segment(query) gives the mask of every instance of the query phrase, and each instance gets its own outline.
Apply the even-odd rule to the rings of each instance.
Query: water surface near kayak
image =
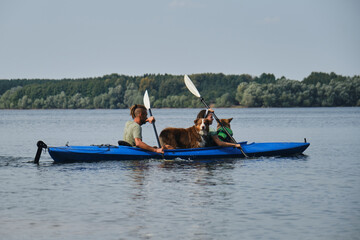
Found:
[[[235,139],[239,141],[259,142],[282,141],[302,141],[306,137],[311,144],[303,157],[240,159],[209,161],[162,161],[158,160],[60,164],[54,164],[47,152],[42,154],[39,167],[31,163],[36,153],[36,142],[41,139],[50,146],[70,145],[115,144],[122,138],[124,123],[130,119],[129,110],[0,110],[0,233],[1,239],[301,239],[358,239],[360,231],[360,108],[301,108],[273,109],[215,109],[219,118],[234,118],[232,125]],[[153,109],[158,133],[167,126],[189,127],[200,109]],[[152,126],[146,124],[143,128],[144,141],[152,145],[157,145]]]

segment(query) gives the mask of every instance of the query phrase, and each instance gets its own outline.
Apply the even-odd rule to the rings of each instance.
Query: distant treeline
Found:
[[[106,109],[127,108],[136,103],[142,103],[144,91],[148,89],[152,108],[184,108],[203,107],[200,101],[188,91],[183,80],[183,75],[156,74],[148,74],[141,76],[131,76],[112,74],[101,77],[80,79],[46,80],[42,79],[24,80],[0,80],[0,109],[95,109],[102,108]],[[216,107],[318,107],[355,106],[360,106],[360,76],[347,77],[331,73],[313,72],[302,81],[290,80],[284,77],[276,79],[274,75],[264,73],[258,77],[245,74],[239,75],[230,75],[207,73],[190,75],[190,77],[206,101]]]

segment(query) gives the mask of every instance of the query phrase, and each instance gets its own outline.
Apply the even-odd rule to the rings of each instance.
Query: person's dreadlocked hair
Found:
[[[144,105],[136,104],[134,105],[130,108],[130,115],[131,115],[133,119],[139,115],[142,111],[146,111],[147,110],[145,106]]]

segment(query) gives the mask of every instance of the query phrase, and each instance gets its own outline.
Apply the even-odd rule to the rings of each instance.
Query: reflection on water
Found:
[[[47,152],[42,154],[39,166],[32,163],[37,149],[36,142],[40,139],[50,145],[64,145],[68,140],[71,145],[116,144],[122,135],[123,125],[129,118],[128,110],[116,110],[68,111],[62,110],[2,111],[0,115],[0,131],[1,135],[0,162],[0,235],[2,239],[238,239],[356,239],[360,230],[360,163],[358,159],[360,152],[360,108],[319,108],[299,109],[217,109],[217,116],[223,118],[234,117],[233,123],[234,135],[238,141],[246,140],[250,142],[287,141],[302,141],[305,136],[311,145],[302,156],[279,158],[275,157],[263,158],[191,161],[178,159],[171,161],[156,160],[138,161],[117,161],[85,163],[54,164]],[[180,127],[188,127],[200,109],[154,109],[153,113],[157,119],[158,132],[174,123]],[[146,124],[143,128],[144,141],[153,145],[157,145],[152,126]]]

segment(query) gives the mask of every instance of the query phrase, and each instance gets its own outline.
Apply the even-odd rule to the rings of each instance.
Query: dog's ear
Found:
[[[198,118],[194,120],[194,124],[196,125],[199,119],[200,118]]]
[[[228,120],[229,124],[233,119],[234,118],[229,118]]]

